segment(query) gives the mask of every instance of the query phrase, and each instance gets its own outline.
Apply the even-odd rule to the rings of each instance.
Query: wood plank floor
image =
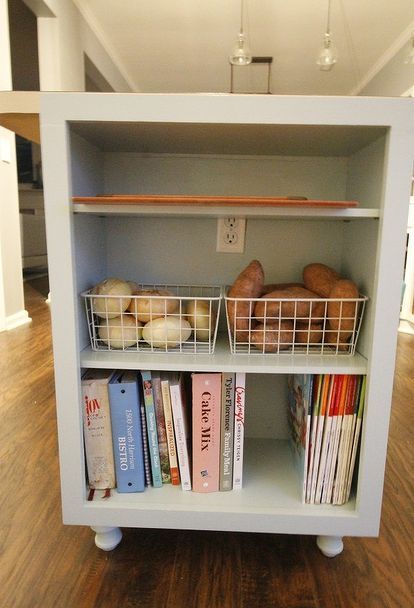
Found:
[[[413,515],[414,337],[400,333],[394,391],[381,530],[379,539],[346,538],[344,552],[333,560],[323,557],[316,547],[314,537],[280,535],[126,529],[122,543],[114,552],[106,553],[96,548],[92,532],[88,528],[61,525],[54,391],[49,311],[41,294],[42,284],[26,285],[26,304],[33,321],[30,325],[0,335],[0,461],[2,485],[0,495],[0,606],[6,608],[88,608],[92,607],[205,608],[285,608],[410,608],[413,604]]]

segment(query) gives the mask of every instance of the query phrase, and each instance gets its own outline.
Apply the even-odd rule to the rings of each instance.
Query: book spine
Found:
[[[349,500],[357,454],[359,443],[359,439],[361,431],[363,412],[365,403],[366,381],[366,376],[363,376],[361,380],[361,392],[359,398],[357,415],[355,425],[354,434],[352,440],[352,449],[350,462],[348,471],[347,472],[347,477],[346,484],[344,484],[344,503]]]
[[[174,430],[170,391],[169,383],[168,379],[161,379],[161,385],[165,420],[168,451],[170,467],[171,481],[172,485],[180,485],[180,480],[177,455],[176,444]]]
[[[186,491],[191,490],[191,482],[190,463],[188,449],[188,432],[185,408],[183,399],[182,386],[181,382],[170,382],[170,393],[175,433],[179,468],[180,473],[182,490]]]
[[[328,489],[326,499],[326,503],[331,503],[332,499],[334,479],[338,464],[338,458],[339,444],[342,422],[345,409],[346,397],[348,389],[348,384],[349,376],[344,374],[342,384],[341,391],[336,418],[335,433],[334,439],[332,459],[328,482]]]
[[[208,373],[206,374],[193,374],[192,378],[193,408],[193,422],[192,426],[193,448],[193,491],[198,492],[213,492],[219,490],[220,437],[221,395],[221,373]]]
[[[323,379],[323,375],[319,374],[315,379],[313,391],[312,402],[311,428],[309,444],[309,458],[307,474],[306,493],[306,503],[311,503],[311,497],[312,475],[314,464],[314,459],[316,436],[317,423]]]
[[[305,401],[305,414],[306,418],[305,425],[306,423],[305,437],[304,458],[302,476],[303,474],[302,483],[302,503],[306,503],[307,477],[309,462],[310,441],[312,412],[312,401],[314,377],[313,375],[307,375],[305,383],[306,388]]]
[[[333,411],[336,395],[338,378],[337,375],[332,375],[331,380],[330,389],[326,406],[325,416],[322,440],[320,456],[320,460],[315,497],[315,503],[319,505],[322,501],[323,486],[326,472],[327,461],[331,430]]]
[[[142,433],[143,452],[144,460],[145,486],[149,486],[152,484],[150,459],[148,441],[147,431],[146,416],[145,406],[142,400],[140,406],[140,413]]]
[[[220,441],[220,466],[219,487],[220,491],[228,491],[232,489],[233,485],[233,464],[234,442],[234,396],[235,374],[230,372],[222,374],[222,399]]]
[[[167,437],[163,401],[161,386],[161,378],[158,372],[152,372],[152,378],[154,401],[156,419],[158,443],[160,460],[161,474],[163,483],[171,483],[171,477],[169,457],[168,452]]]
[[[331,376],[328,374],[323,375],[322,386],[317,418],[317,424],[315,441],[315,445],[313,465],[311,484],[311,490],[310,503],[314,504],[320,463],[320,459],[322,440],[323,431],[327,400],[328,400],[328,394]]]
[[[162,482],[160,462],[157,433],[155,410],[152,387],[151,373],[146,371],[141,372],[143,388],[145,409],[146,414],[148,442],[152,476],[152,483],[153,487],[162,487]]]
[[[242,489],[243,471],[244,429],[245,413],[245,385],[246,373],[236,373],[235,384],[235,406],[234,429],[234,448],[233,471],[233,489]]]
[[[115,487],[115,467],[114,463],[108,387],[108,383],[89,379],[82,382],[84,435],[87,470],[90,489],[110,489]]]
[[[145,481],[141,422],[137,382],[125,382],[121,381],[111,382],[109,386],[109,394],[116,477],[116,484],[118,492],[123,493],[144,491]]]

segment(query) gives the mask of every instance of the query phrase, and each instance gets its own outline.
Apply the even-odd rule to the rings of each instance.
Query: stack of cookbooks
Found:
[[[302,502],[314,504],[327,503],[337,505],[343,504],[349,500],[358,453],[365,398],[366,376],[359,375],[325,374],[310,375],[298,374],[289,376],[289,390],[288,415],[291,437],[291,443],[297,464],[301,482]]]
[[[112,488],[120,492],[143,492],[148,485],[158,489],[167,484],[198,492],[225,491],[242,488],[245,396],[245,373],[197,373],[189,374],[174,372],[88,369],[82,377],[84,437],[87,475],[90,490],[88,499],[93,500],[96,489],[101,491],[109,498]]]

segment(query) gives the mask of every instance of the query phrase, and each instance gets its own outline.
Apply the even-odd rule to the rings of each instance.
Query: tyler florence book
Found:
[[[220,435],[221,399],[221,373],[197,373],[192,375],[193,412],[193,444],[193,491],[198,492],[213,492],[219,490]]]
[[[233,461],[234,439],[234,398],[235,374],[231,372],[224,372],[222,375],[222,401],[221,405],[220,452],[220,473],[219,477],[220,491],[227,491],[232,489],[233,485]]]
[[[143,447],[137,371],[122,371],[117,373],[112,377],[108,386],[109,394],[116,479],[117,491],[121,493],[140,492],[145,489],[145,480]]]

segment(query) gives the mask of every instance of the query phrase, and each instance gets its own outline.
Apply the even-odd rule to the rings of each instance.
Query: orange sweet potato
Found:
[[[227,309],[228,319],[231,331],[235,337],[236,341],[241,342],[249,340],[249,330],[252,326],[253,307],[254,303],[252,299],[259,298],[262,292],[264,283],[264,272],[261,263],[257,260],[253,260],[238,276],[231,287],[228,292]],[[237,298],[250,298],[245,301]]]
[[[359,297],[359,291],[355,283],[350,280],[343,279],[336,282],[333,286],[328,298],[335,300],[328,303],[328,328],[335,332],[328,332],[328,343],[337,343],[344,344],[352,334],[355,327],[358,308],[358,302],[354,301],[347,302],[346,299],[351,298],[355,299]]]
[[[313,345],[321,342],[323,332],[322,325],[319,323],[297,322],[295,328],[295,344],[304,344]]]
[[[321,263],[311,263],[303,268],[303,279],[306,288],[325,298],[328,298],[333,286],[341,277],[335,270]]]
[[[273,322],[281,316],[282,318],[299,319],[297,318],[306,319],[311,316],[315,320],[324,316],[325,302],[307,301],[310,299],[320,298],[317,294],[300,286],[293,286],[287,288],[275,290],[263,296],[260,301],[256,302],[254,309],[254,317],[260,322],[264,322],[265,318],[268,322]],[[280,301],[287,298],[293,301]]]
[[[275,283],[267,284],[263,286],[263,292],[261,295],[263,296],[272,292],[272,291],[290,288],[293,287],[305,287],[303,283],[293,282],[289,283]]]
[[[279,323],[273,325],[269,324],[258,324],[255,329],[251,332],[251,343],[259,350],[264,353],[276,353],[282,350],[289,349],[292,345],[294,339],[293,324],[291,321],[281,321],[279,326]]]

